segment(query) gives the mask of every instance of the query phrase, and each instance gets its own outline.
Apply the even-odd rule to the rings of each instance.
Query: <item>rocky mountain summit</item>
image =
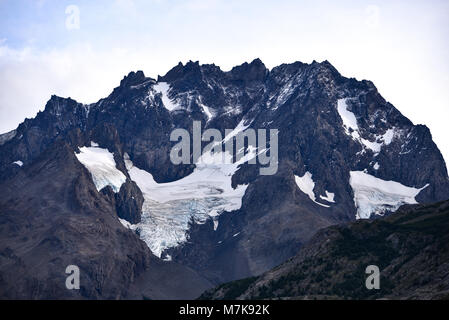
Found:
[[[449,180],[445,163],[426,126],[413,124],[381,96],[372,82],[343,77],[328,61],[321,62],[284,64],[269,70],[258,58],[226,72],[214,65],[201,65],[197,62],[180,63],[164,75],[155,79],[146,77],[142,71],[130,72],[108,97],[88,105],[54,95],[34,119],[27,119],[14,130],[0,136],[0,270],[1,296],[31,298],[67,297],[106,298],[141,297],[154,298],[193,297],[214,284],[261,274],[292,257],[321,228],[358,219],[370,219],[390,214],[404,204],[431,203],[449,199]],[[202,130],[216,129],[221,133],[224,143],[251,129],[278,129],[278,160],[275,175],[260,175],[260,164],[248,164],[250,154],[270,153],[271,144],[264,151],[249,145],[233,154],[246,153],[245,161],[221,165],[199,163],[194,158],[189,164],[172,164],[169,154],[176,143],[169,138],[174,129],[183,128],[193,135],[193,121],[200,121]],[[67,292],[64,286],[64,267],[69,264],[78,264],[86,279],[79,292]],[[166,282],[175,274],[179,279],[179,291]],[[20,282],[16,270],[21,270]],[[209,141],[201,141],[203,148]]]

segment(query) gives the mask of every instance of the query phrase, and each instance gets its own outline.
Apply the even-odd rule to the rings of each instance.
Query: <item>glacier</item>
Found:
[[[188,240],[188,231],[192,223],[204,224],[208,219],[212,219],[214,230],[218,227],[218,216],[225,211],[232,211],[240,209],[244,195],[248,185],[239,185],[234,189],[232,185],[232,177],[240,165],[252,159],[257,156],[257,148],[251,147],[238,162],[232,163],[232,156],[227,152],[218,152],[214,153],[210,150],[203,153],[201,157],[197,160],[196,167],[190,175],[176,181],[165,183],[157,183],[150,173],[135,166],[126,153],[124,158],[127,169],[131,179],[137,184],[144,197],[141,222],[128,227],[138,231],[142,239],[156,256],[161,257],[164,250],[180,245]],[[224,143],[246,128],[242,123],[226,136],[221,143]],[[259,153],[266,151],[262,149]]]
[[[372,214],[382,215],[388,211],[396,211],[402,204],[415,204],[419,203],[414,199],[419,193],[421,191],[429,186],[429,184],[427,184],[421,188],[407,187],[398,182],[392,181],[386,181],[362,171],[350,171],[350,184],[354,193],[354,202],[357,210],[356,219],[366,219],[370,218]]]

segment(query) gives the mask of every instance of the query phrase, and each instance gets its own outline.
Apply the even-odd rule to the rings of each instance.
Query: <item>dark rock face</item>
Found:
[[[431,205],[404,206],[395,215],[373,221],[360,221],[340,226],[323,229],[304,246],[295,257],[258,277],[250,278],[224,284],[203,294],[201,299],[273,299],[277,298],[288,299],[377,299],[381,298],[392,299],[447,299],[449,294],[449,272],[447,268],[449,261],[448,233],[449,223],[449,200]],[[365,285],[366,275],[365,270],[368,265],[377,265],[381,273],[379,290],[368,290]]]
[[[119,217],[128,221],[133,224],[139,223],[141,220],[141,211],[144,200],[142,193],[137,186],[135,182],[128,180],[121,188],[119,193],[117,193],[116,198],[116,203],[117,213]]]
[[[87,121],[87,107],[69,98],[65,99],[53,95],[46,105],[45,111],[39,112],[34,119],[27,119],[18,126],[12,139],[7,141],[1,145],[0,168],[0,177],[5,177],[10,176],[8,171],[12,167],[11,165],[14,161],[19,160],[25,164],[30,163],[46,149],[53,142],[59,138],[65,137],[68,132],[72,130],[85,130]]]
[[[99,299],[150,298],[155,299],[180,298],[192,298],[199,293],[199,288],[207,288],[209,283],[189,269],[172,262],[163,262],[153,256],[146,245],[130,230],[123,227],[116,217],[114,208],[108,198],[97,192],[86,169],[75,158],[73,149],[65,143],[57,142],[49,151],[36,158],[34,162],[18,173],[16,177],[1,183],[0,191],[0,296],[4,299]],[[67,265],[77,265],[80,269],[80,290],[69,290],[65,288],[66,270]],[[132,195],[136,186],[132,183],[128,183],[122,188],[124,194],[129,191]],[[180,292],[169,282],[175,278],[185,290]],[[136,283],[139,277],[151,280],[144,284]],[[128,214],[126,204],[121,204],[124,208],[122,214]],[[163,280],[154,282],[159,278]]]
[[[260,59],[256,59],[249,64],[245,63],[240,66],[235,67],[231,70],[229,74],[229,78],[236,84],[241,83],[245,85],[252,82],[264,82],[269,73],[268,69],[265,66]]]
[[[0,136],[0,191],[2,198],[0,213],[6,229],[20,229],[36,214],[36,223],[64,231],[75,241],[83,225],[76,228],[67,227],[48,212],[47,203],[67,204],[69,214],[84,214],[93,220],[107,215],[111,219],[103,228],[106,233],[96,233],[96,239],[79,244],[78,251],[98,252],[98,259],[112,259],[105,247],[120,242],[115,249],[123,261],[112,269],[126,271],[133,280],[140,275],[148,280],[155,275],[145,276],[146,265],[142,260],[144,243],[118,222],[117,216],[133,224],[140,222],[144,200],[142,192],[129,175],[124,159],[128,155],[135,166],[150,173],[158,183],[174,181],[187,176],[196,168],[194,164],[173,165],[168,157],[175,142],[170,142],[170,132],[179,127],[192,132],[192,121],[200,121],[203,129],[216,128],[225,136],[225,129],[234,129],[240,122],[254,129],[279,129],[279,162],[277,174],[270,176],[259,175],[259,165],[243,164],[232,177],[233,186],[248,184],[240,210],[224,212],[218,217],[218,228],[214,231],[212,220],[202,224],[192,224],[188,234],[189,241],[163,252],[190,272],[198,272],[214,283],[260,274],[289,258],[321,228],[354,220],[357,212],[350,180],[350,171],[363,171],[372,176],[387,181],[392,180],[409,187],[420,188],[428,184],[415,198],[423,204],[449,199],[449,181],[445,163],[426,126],[413,124],[379,94],[373,83],[344,77],[328,62],[306,64],[299,62],[284,64],[270,70],[258,59],[224,72],[216,65],[201,65],[197,62],[181,63],[156,80],[145,76],[141,71],[129,73],[109,96],[91,105],[83,105],[69,98],[51,97],[44,110],[33,119],[27,119],[13,132]],[[38,185],[44,183],[29,176],[40,162],[50,161],[49,154],[55,155],[56,146],[64,145],[72,157],[79,147],[89,146],[93,141],[113,154],[116,166],[127,178],[117,194],[107,187],[99,192],[94,187],[89,172],[74,158],[71,164],[55,164],[60,170],[52,187]],[[114,289],[101,284],[95,283],[96,293],[86,293],[85,297],[123,297],[128,289],[124,284]],[[294,176],[301,177],[310,172],[314,182],[313,192],[317,200],[328,207],[318,205],[299,189]],[[343,99],[357,123],[357,128],[346,128],[337,105]],[[66,249],[71,243],[62,242],[59,254],[69,260],[74,251]],[[10,286],[15,278],[5,270],[1,279]],[[18,234],[4,232],[4,243],[15,241]],[[35,237],[44,237],[54,231],[39,227]],[[327,191],[335,193],[334,203],[321,199]],[[131,240],[117,239],[116,229],[129,236]],[[170,88],[165,95],[155,89],[163,84]],[[45,273],[56,269],[51,263],[42,267]],[[24,185],[27,180],[23,193],[9,186]],[[34,245],[37,257],[46,250]],[[42,172],[41,180],[52,179],[49,173]],[[124,256],[129,252],[135,252],[130,261]],[[161,297],[169,297],[168,292],[157,291]],[[7,212],[18,212],[13,220]],[[22,260],[23,252],[13,253]],[[16,161],[23,161],[23,167],[17,166]],[[174,105],[169,108],[167,98]],[[86,209],[82,201],[90,203]],[[161,262],[160,270],[167,266]]]

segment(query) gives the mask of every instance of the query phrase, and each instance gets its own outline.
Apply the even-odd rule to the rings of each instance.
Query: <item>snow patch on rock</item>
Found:
[[[164,105],[167,110],[172,111],[180,107],[179,106],[174,100],[173,100],[169,98],[170,85],[168,83],[164,82],[159,82],[153,86],[153,90],[162,95],[162,101]]]
[[[109,185],[115,193],[119,192],[120,188],[126,181],[126,176],[121,171],[116,168],[116,164],[112,153],[105,149],[94,146],[89,147],[83,147],[79,148],[80,152],[75,154],[79,162],[83,164],[88,170],[91,173],[93,181],[98,191]],[[97,145],[93,141],[90,145]]]
[[[372,141],[362,138],[360,134],[359,129],[355,115],[347,109],[347,102],[348,98],[343,99],[339,99],[337,102],[337,110],[343,122],[343,126],[346,134],[352,137],[352,139],[359,142],[365,148],[372,150],[377,155],[381,150],[382,146],[391,144],[395,136],[396,132],[396,128],[391,128],[386,131],[384,135],[375,135],[375,141]]]
[[[301,177],[295,175],[295,181],[300,190],[304,193],[315,203],[321,206],[329,208],[329,206],[323,204],[316,201],[316,198],[313,190],[315,186],[315,184],[312,178],[312,174],[309,172],[307,172]]]
[[[24,166],[23,165],[23,162],[20,160],[16,160],[18,161],[14,161],[13,164],[15,164],[19,166],[20,167]]]
[[[334,193],[328,192],[326,189],[325,194],[326,192],[326,196],[320,195],[320,198],[328,202],[335,203],[334,199],[335,195]]]
[[[343,122],[343,124],[345,128],[345,130],[348,135],[350,134],[348,129],[352,129],[357,132],[358,128],[357,121],[355,116],[351,111],[347,110],[347,102],[346,104],[347,99],[339,99],[337,102],[337,109],[340,116]]]
[[[203,112],[205,113],[207,117],[207,121],[210,121],[214,116],[214,115],[208,106],[205,105],[202,101],[201,97],[198,97],[198,102],[197,100],[198,105],[202,108]]]

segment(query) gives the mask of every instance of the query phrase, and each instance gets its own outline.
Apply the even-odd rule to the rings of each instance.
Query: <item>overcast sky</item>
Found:
[[[270,68],[283,63],[298,61],[307,62],[328,60],[345,76],[372,80],[383,96],[416,124],[420,123],[428,125],[445,159],[449,160],[449,138],[447,124],[449,117],[449,1],[341,1],[185,0],[102,0],[98,1],[24,0],[0,0],[0,133],[12,130],[26,117],[32,117],[44,107],[51,94],[73,98],[82,103],[92,103],[108,95],[124,76],[132,70],[143,70],[147,76],[155,77],[166,72],[180,61],[198,60],[202,63],[214,63],[224,70],[258,57]]]

